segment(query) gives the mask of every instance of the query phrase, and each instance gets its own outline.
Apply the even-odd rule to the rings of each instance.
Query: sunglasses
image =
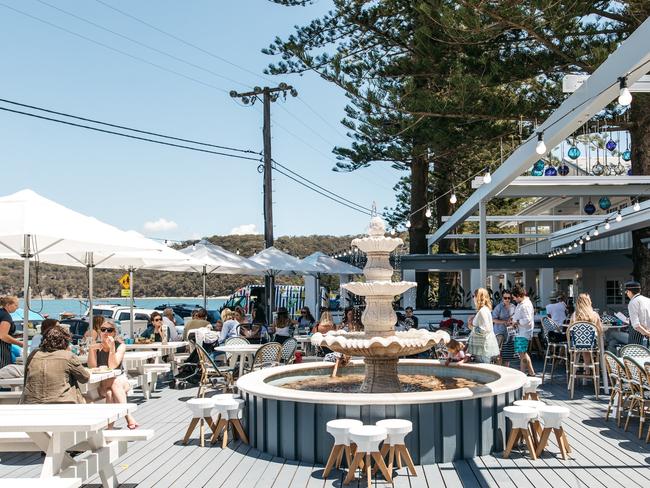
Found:
[[[503,300],[511,300],[511,297],[505,297],[504,295]]]
[[[155,322],[162,321],[162,318],[156,318],[152,320]]]
[[[104,333],[111,333],[115,331],[115,329],[113,328],[100,328],[100,331]]]

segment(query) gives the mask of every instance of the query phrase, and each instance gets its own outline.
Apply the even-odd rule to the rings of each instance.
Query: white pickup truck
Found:
[[[121,334],[128,331],[130,319],[130,307],[119,305],[102,304],[93,306],[93,314],[103,316],[114,320]],[[134,335],[140,334],[146,329],[147,325],[150,321],[150,315],[157,310],[151,309],[136,308],[134,310],[134,320],[133,331]],[[175,313],[176,325],[176,332],[182,336],[184,328],[184,319]],[[89,310],[87,310],[85,315],[89,316]]]

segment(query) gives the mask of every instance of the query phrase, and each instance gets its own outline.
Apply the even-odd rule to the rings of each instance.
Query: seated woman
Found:
[[[270,329],[270,333],[274,335],[274,341],[283,344],[292,335],[295,322],[291,320],[288,310],[284,307],[279,307],[277,313],[277,318]]]
[[[150,337],[155,342],[159,342],[166,343],[172,335],[173,333],[170,326],[164,325],[162,314],[156,311],[151,313],[150,322],[145,330],[140,335],[141,337],[149,339]]]
[[[122,342],[117,343],[119,336],[117,336],[115,326],[111,323],[107,321],[100,327],[100,338],[101,342],[93,344],[89,347],[88,362],[88,366],[91,368],[106,366],[111,369],[117,369],[122,370],[122,363],[126,349],[126,346]],[[101,381],[99,389],[99,393],[105,398],[107,403],[127,403],[127,393],[131,387],[125,374],[120,374],[119,376]],[[134,429],[139,426],[133,417],[126,414],[127,428]]]
[[[25,380],[23,392],[20,403],[27,404],[86,403],[78,386],[79,383],[87,383],[90,378],[90,373],[81,363],[77,356],[68,349],[71,341],[71,336],[68,331],[57,325],[51,325],[44,334],[40,347],[32,352],[27,359],[25,367]]]
[[[263,343],[268,333],[266,329],[266,319],[264,310],[260,305],[253,310],[253,323],[249,325],[246,323],[245,318],[243,318],[244,322],[240,322],[239,331],[240,336],[246,338],[250,343],[255,344]]]
[[[323,307],[321,310],[321,314],[319,322],[316,324],[312,330],[313,333],[318,333],[325,334],[331,331],[336,329],[333,320],[332,315],[329,308]],[[328,354],[332,353],[332,350],[326,347],[322,346],[318,348],[318,355],[322,357],[326,356]]]

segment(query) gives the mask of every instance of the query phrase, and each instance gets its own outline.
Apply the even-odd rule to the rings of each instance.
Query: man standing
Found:
[[[417,329],[418,329],[419,323],[418,319],[413,313],[413,309],[411,306],[407,306],[405,310],[405,317],[404,321],[406,326],[406,330],[408,330],[412,328]]]
[[[641,291],[640,284],[635,281],[629,281],[625,283],[625,293],[629,300],[628,309],[630,320],[630,325],[637,333],[647,337],[650,336],[650,298],[641,295]],[[640,343],[641,340],[635,340],[631,336],[629,343]],[[634,332],[630,331],[631,335]],[[643,337],[637,336],[640,339]]]
[[[512,323],[517,325],[517,333],[514,339],[514,351],[519,354],[520,360],[520,370],[525,373],[528,371],[528,376],[535,376],[535,372],[528,351],[529,344],[533,337],[534,321],[534,308],[531,301],[522,287],[518,285],[512,289],[512,295],[518,304],[516,309],[512,317]]]
[[[546,310],[547,314],[553,321],[559,325],[561,325],[566,321],[567,317],[567,307],[563,296],[553,294],[550,298],[550,303],[546,306]]]

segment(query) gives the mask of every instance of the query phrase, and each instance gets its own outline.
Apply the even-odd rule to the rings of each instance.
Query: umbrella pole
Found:
[[[24,237],[24,285],[23,328],[23,364],[26,364],[28,352],[28,342],[29,338],[28,333],[29,316],[30,302],[30,240],[31,236],[26,234]]]
[[[94,318],[93,307],[94,285],[94,257],[92,251],[88,255],[88,276],[89,286],[88,290],[89,312],[89,330],[92,330],[93,322]]]
[[[322,302],[321,289],[320,291],[321,285],[320,287],[321,281],[321,277],[320,273],[317,273],[316,276],[315,284],[316,292],[315,290],[316,296],[316,301],[315,305],[314,317],[320,317],[320,313]]]
[[[265,279],[265,283],[267,303],[267,324],[273,324],[273,312],[275,304],[275,278],[273,274],[268,274]]]
[[[134,283],[133,279],[134,271],[131,266],[129,269],[130,294],[130,323],[129,328],[128,337],[134,339]]]
[[[202,277],[203,284],[202,282],[203,288],[203,306],[207,311],[207,288],[206,284],[207,274],[207,268],[204,264],[203,268]]]

